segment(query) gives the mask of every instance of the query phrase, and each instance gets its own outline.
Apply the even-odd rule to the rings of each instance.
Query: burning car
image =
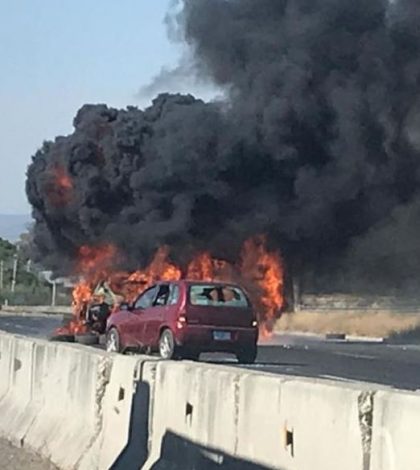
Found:
[[[257,353],[258,327],[256,314],[250,301],[242,288],[236,284],[216,282],[203,282],[183,280],[171,282],[160,282],[146,290],[131,305],[127,305],[110,316],[107,322],[107,334],[106,347],[109,352],[122,352],[129,350],[148,352],[158,352],[163,359],[185,358],[196,360],[203,352],[216,352],[231,353],[237,356],[239,362],[249,364],[255,361]]]
[[[113,310],[117,309],[120,303],[124,302],[124,296],[120,294],[115,293],[107,281],[101,281],[92,292],[86,283],[81,283],[76,287],[73,293],[73,313],[70,317],[65,316],[63,320],[63,326],[55,331],[50,340],[57,341],[78,342],[84,344],[95,344],[99,342],[99,337],[105,333],[106,329],[106,323]]]
[[[55,331],[53,339],[61,341],[75,341],[87,344],[95,344],[106,331],[106,325],[110,318],[131,317],[135,302],[152,288],[160,283],[180,283],[178,287],[188,308],[193,310],[199,307],[189,304],[190,294],[187,287],[188,282],[219,283],[228,286],[234,286],[231,294],[233,303],[235,296],[246,296],[239,286],[243,286],[249,294],[259,326],[261,335],[270,334],[284,304],[283,287],[283,269],[280,254],[268,250],[263,236],[252,238],[245,242],[241,256],[237,263],[232,263],[211,257],[209,253],[199,253],[184,268],[171,263],[169,250],[166,246],[158,249],[149,265],[139,271],[127,272],[115,269],[115,259],[118,259],[118,251],[112,244],[99,247],[81,247],[77,267],[82,279],[73,289],[73,315],[62,328]],[[218,310],[214,304],[207,313],[210,319],[213,314],[226,315],[227,321],[233,313],[238,314],[239,309],[227,310],[229,300],[222,300]],[[244,312],[245,317],[249,316],[251,307],[241,306],[249,309],[248,313]],[[179,314],[179,319],[174,322],[182,321],[183,316]],[[240,326],[232,322],[231,327]],[[124,303],[125,309],[118,308]],[[216,327],[221,325],[212,325],[211,320],[208,324]],[[147,347],[155,347],[155,342]],[[124,338],[118,338],[124,344]]]

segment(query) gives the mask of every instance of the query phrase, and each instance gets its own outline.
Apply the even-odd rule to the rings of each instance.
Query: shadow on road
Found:
[[[211,361],[205,360],[207,361],[200,361],[200,362],[213,365],[225,365],[255,369],[267,367],[295,367],[304,368],[308,366],[308,365],[304,363],[288,362],[282,362],[280,361],[276,362],[268,361],[261,361],[257,360],[254,364],[243,364],[236,362]]]
[[[150,391],[150,386],[145,382],[139,382],[134,393],[131,411],[129,433],[128,443],[111,467],[111,470],[137,470],[143,466],[147,459],[148,443]],[[118,432],[117,428],[114,432]]]
[[[152,470],[229,470],[269,470],[269,468],[256,463],[231,456],[219,450],[197,444],[185,438],[168,431],[164,437],[161,448],[160,459],[151,466]]]

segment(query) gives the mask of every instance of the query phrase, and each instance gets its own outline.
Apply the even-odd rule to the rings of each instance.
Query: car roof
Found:
[[[199,281],[187,279],[181,279],[183,280],[173,281],[160,281],[155,283],[155,285],[169,284],[182,285],[188,285],[186,286],[195,285],[205,285],[228,286],[232,286],[241,288],[240,284],[230,282],[216,281]]]

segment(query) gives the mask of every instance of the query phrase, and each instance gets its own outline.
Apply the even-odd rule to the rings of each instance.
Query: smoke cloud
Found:
[[[209,250],[215,257],[235,259],[245,238],[258,233],[266,233],[272,246],[279,248],[290,262],[322,269],[334,260],[357,267],[357,276],[365,274],[384,285],[397,279],[418,277],[420,262],[420,245],[417,241],[420,225],[419,195],[420,167],[420,12],[416,1],[344,0],[183,0],[181,9],[172,20],[194,57],[194,68],[202,81],[211,81],[226,92],[225,102],[207,103],[188,95],[161,94],[148,109],[115,110],[102,105],[86,105],[76,114],[73,134],[48,142],[36,153],[28,170],[27,192],[36,222],[33,235],[36,256],[46,267],[63,272],[69,271],[80,245],[113,242],[124,256],[121,262],[128,267],[138,267],[148,262],[158,246],[168,244],[175,261],[185,263],[199,250]]]

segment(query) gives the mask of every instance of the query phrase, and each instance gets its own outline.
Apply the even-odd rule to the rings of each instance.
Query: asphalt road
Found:
[[[61,326],[62,322],[62,315],[34,315],[30,314],[12,315],[0,313],[0,330],[15,334],[37,338],[48,338],[52,331],[56,328]]]
[[[416,390],[420,389],[420,340],[417,344],[413,341],[400,344],[377,343],[350,341],[329,341],[306,336],[282,335],[277,335],[268,342],[260,345],[256,365],[246,367],[271,373],[333,379],[344,381],[359,381],[390,386],[401,389]],[[54,316],[17,316],[0,314],[0,329],[12,333],[41,338],[47,338],[54,328],[61,325],[61,318]],[[205,355],[202,360],[210,362],[235,364],[235,360],[223,355]]]
[[[282,342],[288,343],[283,345],[260,346],[257,362],[253,367],[266,372],[333,379],[381,384],[401,389],[414,390],[420,389],[420,345],[401,345],[377,344],[358,342],[343,342],[311,341],[306,338],[285,337]]]

